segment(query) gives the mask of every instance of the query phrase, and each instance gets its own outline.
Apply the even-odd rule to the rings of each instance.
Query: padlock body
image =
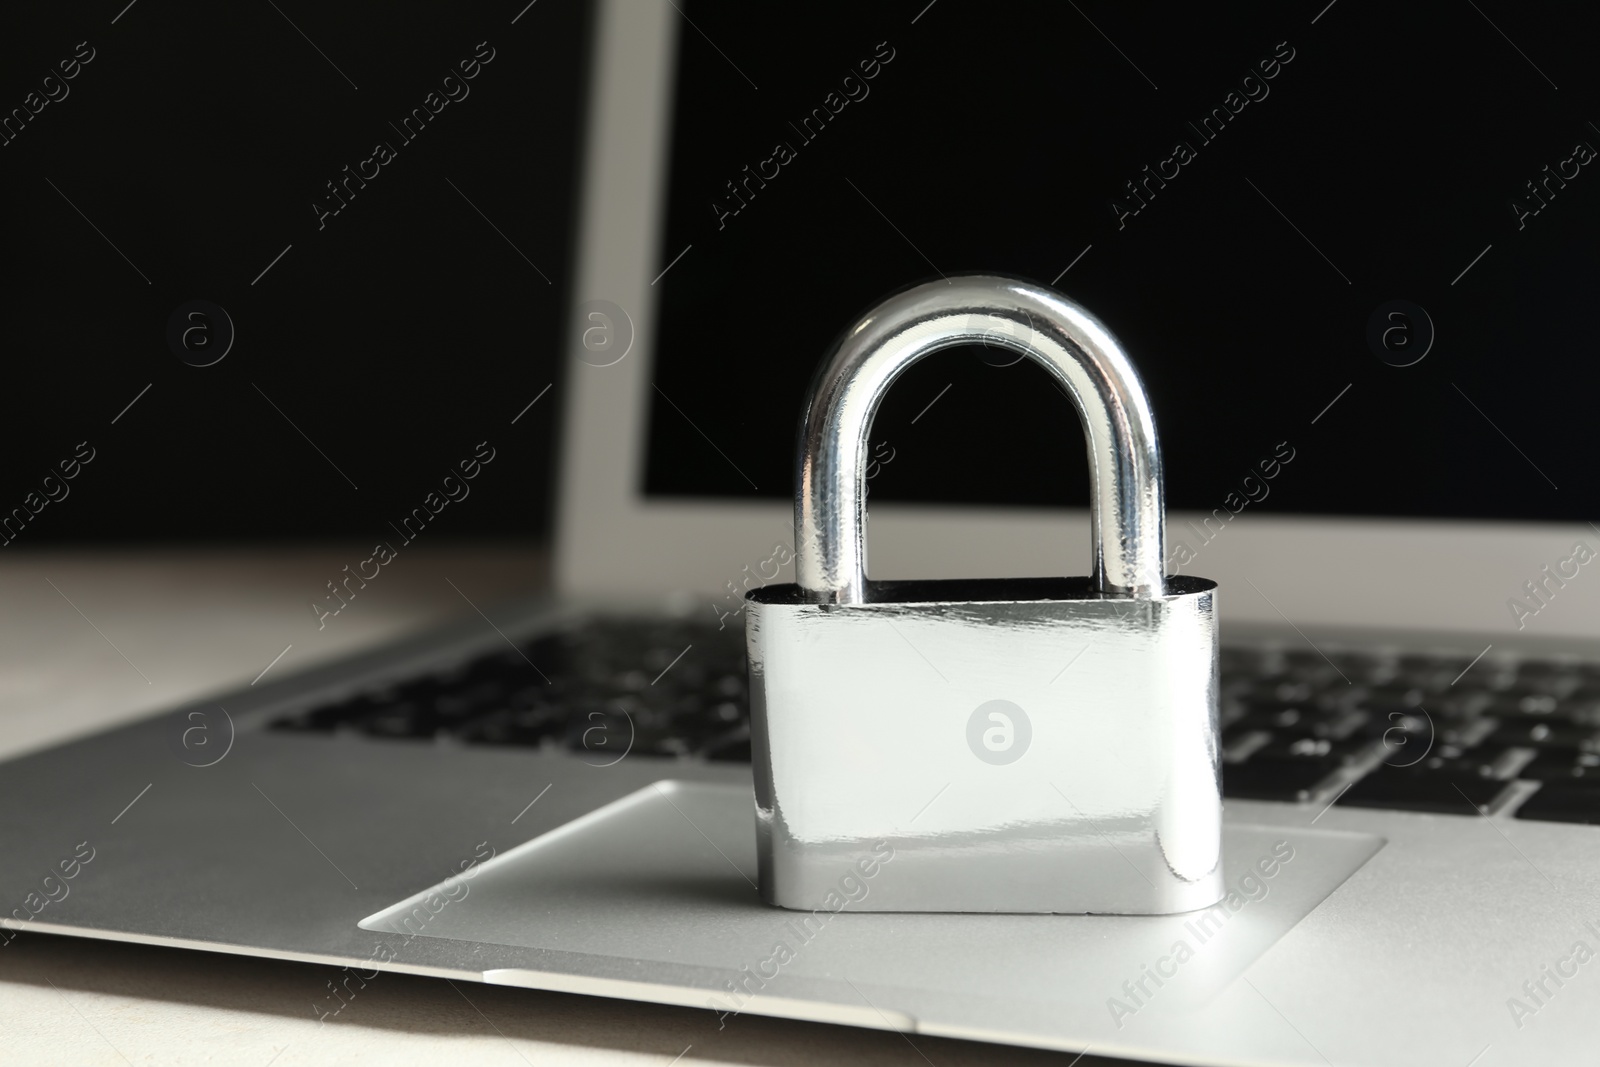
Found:
[[[1209,907],[1222,897],[1215,582],[1172,575],[1164,595],[1146,599],[1100,595],[1082,578],[870,583],[868,603],[837,605],[809,603],[794,585],[766,586],[747,595],[747,629],[761,893],[768,903],[802,910],[1167,914]]]

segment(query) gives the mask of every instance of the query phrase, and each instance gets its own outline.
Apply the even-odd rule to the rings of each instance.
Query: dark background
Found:
[[[555,378],[568,289],[588,32],[586,6],[576,0],[541,0],[512,25],[527,0],[475,4],[250,2],[98,1],[71,5],[11,5],[0,19],[0,112],[8,113],[85,39],[97,54],[0,154],[0,198],[6,206],[6,237],[0,258],[5,378],[0,513],[21,505],[49,470],[87,439],[97,457],[12,542],[18,547],[62,541],[236,540],[359,537],[370,546],[486,439],[497,453],[462,503],[446,506],[426,536],[538,534],[548,523],[557,387],[513,426],[510,420]],[[191,298],[221,305],[237,328],[232,352],[212,367],[188,367],[166,344],[168,315]],[[495,56],[409,145],[392,128],[485,40]],[[376,141],[391,142],[397,157],[319,230],[313,200],[329,200],[324,184],[371,155]],[[112,426],[111,422],[148,383],[152,388]]]
[[[1585,519],[1600,479],[1582,443],[1600,376],[1590,352],[1600,180],[1591,164],[1519,232],[1508,202],[1581,139],[1597,147],[1593,16],[1556,3],[1415,4],[1043,5],[947,0],[772,7],[692,0],[683,9],[667,231],[651,276],[692,246],[652,290],[662,298],[644,489],[661,497],[787,496],[804,384],[835,333],[888,291],[942,272],[1002,271],[1057,285],[1112,326],[1153,393],[1174,507],[1212,509],[1285,440],[1296,453],[1258,508],[1279,512]],[[12,544],[377,538],[487,439],[497,457],[428,536],[544,536],[548,531],[584,100],[589,11],[579,0],[467,4],[351,3],[331,6],[97,0],[69,9],[35,5],[0,15],[0,114],[7,114],[85,39],[97,54],[0,154],[7,234],[0,260],[5,379],[0,514],[10,513],[84,440],[97,456]],[[929,358],[896,386],[877,424],[874,498],[1080,506],[1088,494],[1081,440],[1069,403],[1028,363],[999,367],[962,350]],[[192,298],[225,307],[238,335],[222,363],[189,367],[167,346],[168,316]],[[1426,308],[1438,337],[1422,363],[1390,367],[1366,343],[1368,316],[1394,298]],[[1187,129],[1284,40],[1295,57],[1210,145]],[[390,129],[484,40],[495,58],[411,145]],[[811,144],[790,130],[882,41],[895,55]],[[1198,156],[1120,231],[1109,201],[1182,138]],[[798,156],[720,231],[710,203],[782,139]],[[384,139],[398,156],[320,231],[311,204]]]
[[[1124,342],[1151,392],[1165,455],[1171,506],[1211,510],[1284,440],[1296,451],[1260,509],[1285,512],[1544,519],[1590,518],[1600,479],[1586,443],[1599,380],[1590,321],[1599,274],[1600,166],[1590,164],[1520,232],[1508,202],[1581,139],[1598,148],[1593,14],[1555,3],[1383,3],[1361,0],[1183,5],[926,1],[777,8],[694,0],[684,33],[669,225],[660,265],[693,246],[665,277],[647,485],[656,494],[779,497],[791,493],[794,431],[809,376],[834,335],[888,291],[943,273],[993,270],[1051,283],[1098,315]],[[994,368],[968,349],[928,357],[894,387],[871,434],[881,463],[872,498],[1082,506],[1089,490],[1081,436],[1071,405],[1031,363]],[[1388,366],[1365,341],[1369,315],[1395,298],[1424,307],[1438,332],[1431,353],[1413,367]],[[1285,40],[1295,56],[1209,145],[1188,129]],[[884,40],[896,58],[808,145],[791,129]],[[1109,201],[1183,138],[1198,156],[1120,230]],[[783,140],[798,156],[720,228],[711,203]],[[691,419],[740,469],[711,450]]]

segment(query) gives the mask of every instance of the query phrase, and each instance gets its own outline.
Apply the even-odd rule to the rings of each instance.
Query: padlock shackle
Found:
[[[1081,417],[1090,463],[1093,585],[1105,595],[1156,597],[1164,592],[1164,499],[1162,469],[1154,422],[1145,390],[1127,356],[1107,328],[1075,303],[1042,285],[1001,276],[965,275],[922,284],[887,298],[846,331],[825,357],[813,381],[799,432],[795,510],[797,583],[813,602],[860,603],[866,599],[865,478],[870,430],[881,401],[900,374],[925,355],[976,341],[1018,352],[1041,364],[1064,388]]]

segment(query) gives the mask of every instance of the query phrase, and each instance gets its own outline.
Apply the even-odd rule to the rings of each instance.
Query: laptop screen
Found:
[[[369,546],[421,507],[439,515],[428,536],[523,535],[545,522],[556,409],[551,396],[517,417],[555,379],[572,268],[590,15],[584,0],[546,0],[489,6],[405,2],[120,3],[32,4],[6,11],[0,39],[0,188],[7,206],[3,298],[6,383],[0,541],[21,550],[59,541],[347,539]],[[460,474],[491,455],[495,458],[470,485]]]
[[[1153,399],[1173,508],[1211,510],[1236,501],[1276,512],[1524,520],[1589,519],[1600,478],[1584,442],[1600,377],[1588,322],[1600,273],[1600,132],[1583,109],[1597,75],[1584,50],[1596,17],[1555,5],[1467,5],[1237,4],[1163,10],[1096,2],[1047,5],[918,0],[796,9],[691,0],[679,43],[668,210],[660,260],[658,330],[644,491],[652,497],[784,497],[792,494],[795,430],[809,378],[831,340],[880,297],[909,283],[970,270],[1013,274],[1055,286],[1104,321],[1128,349]],[[969,347],[932,355],[900,378],[873,424],[869,490],[876,500],[1082,507],[1089,494],[1082,436],[1070,403],[1029,360]]]

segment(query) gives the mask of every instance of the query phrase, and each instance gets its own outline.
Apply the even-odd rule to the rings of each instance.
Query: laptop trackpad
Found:
[[[852,912],[848,898],[870,893],[870,880],[848,871],[839,896],[811,913],[773,909],[759,902],[752,795],[746,786],[662,780],[509,851],[478,867],[470,881],[445,882],[361,921],[367,930],[596,955],[729,973],[768,966],[798,995],[844,975],[882,987],[975,990],[1036,1000],[1082,993],[1086,974],[1116,997],[1124,980],[1150,993],[1158,971],[1163,1006],[1180,1011],[1200,1007],[1233,981],[1382,847],[1383,839],[1369,834],[1224,821],[1224,860],[1229,897],[1208,911],[1171,916],[960,915]],[[779,944],[785,946],[781,966],[772,960]]]

